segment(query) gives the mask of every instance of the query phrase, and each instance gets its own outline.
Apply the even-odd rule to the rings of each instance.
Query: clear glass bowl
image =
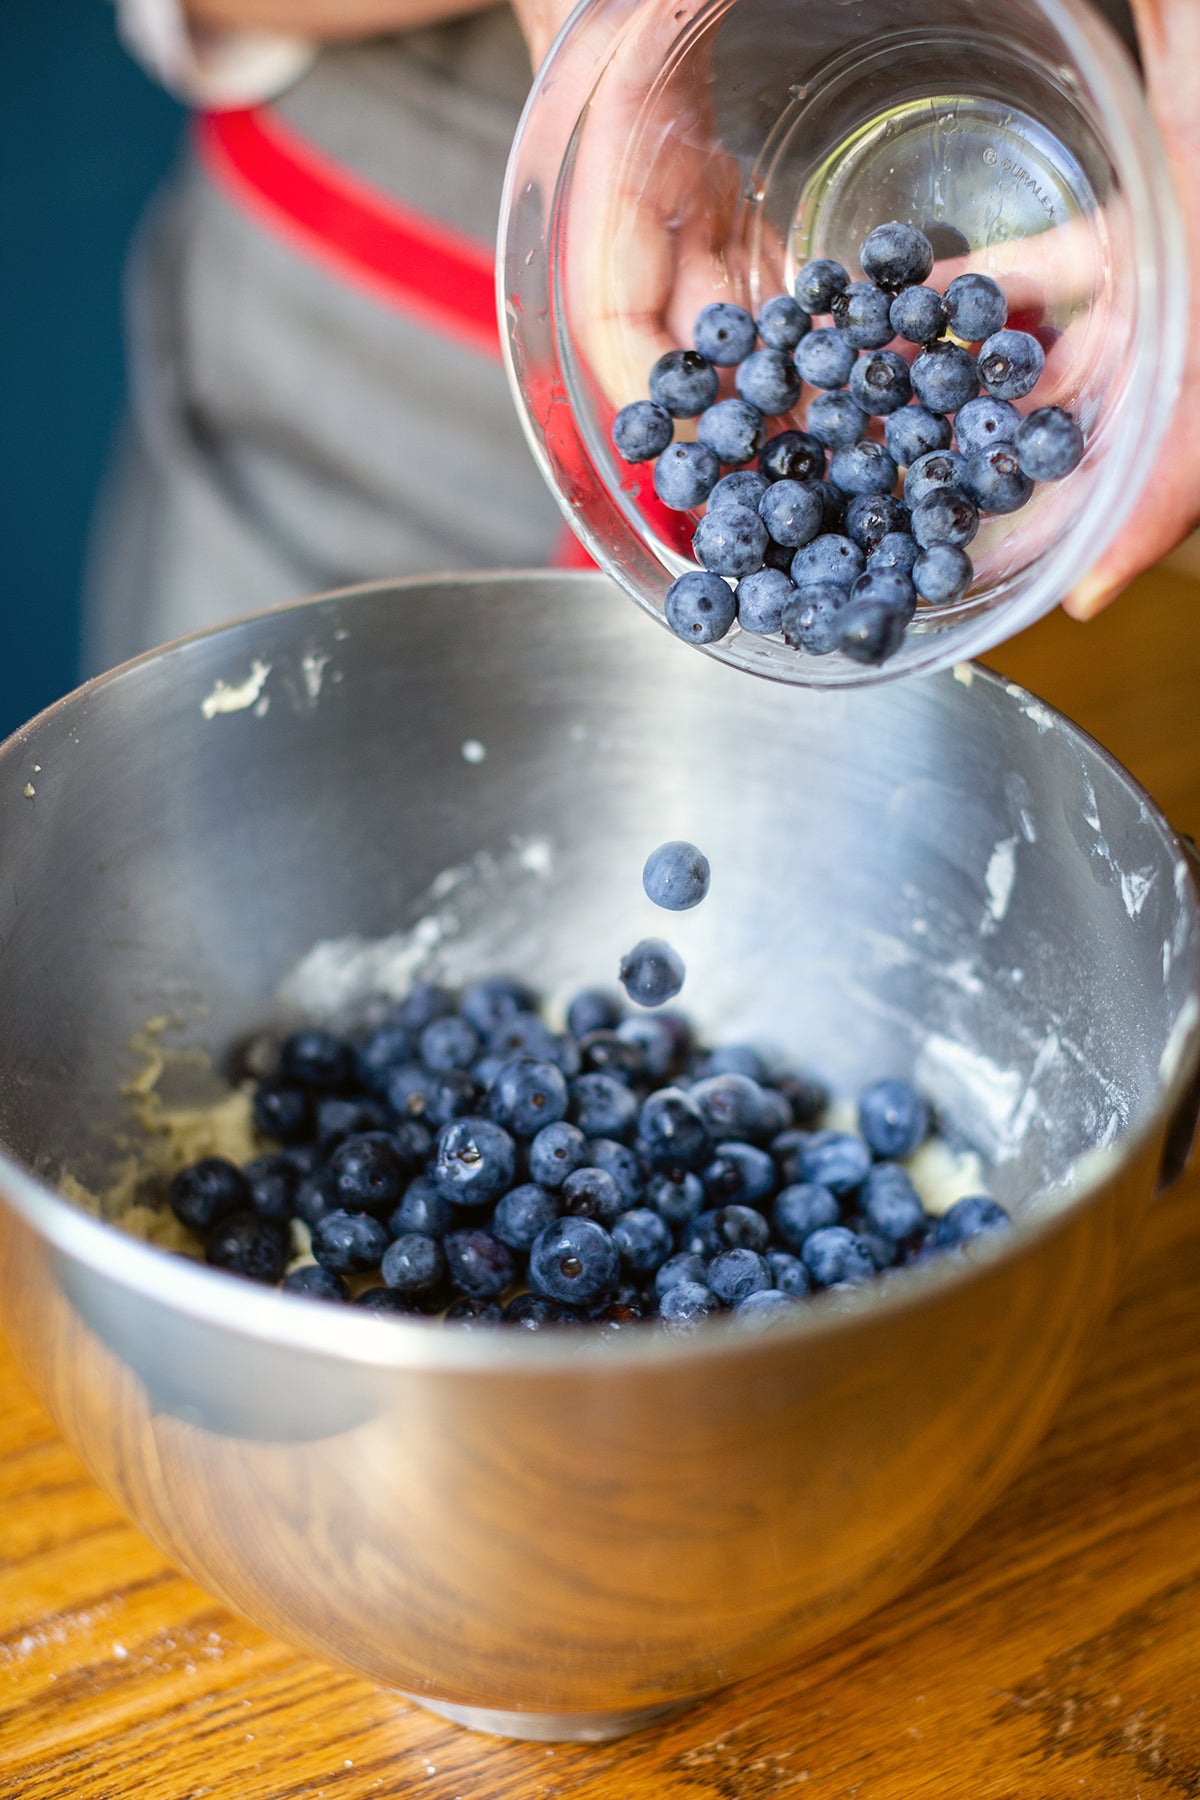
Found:
[[[1070,408],[1086,432],[1085,460],[1065,481],[1041,485],[1021,513],[985,521],[970,551],[977,573],[971,592],[953,605],[920,608],[900,651],[880,668],[802,653],[735,627],[709,653],[736,666],[805,686],[839,686],[939,669],[985,649],[1052,609],[1097,561],[1136,505],[1174,407],[1184,349],[1187,297],[1180,224],[1166,164],[1132,59],[1087,0],[583,0],[559,36],[532,89],[510,159],[501,222],[498,272],[508,371],[533,450],[568,519],[595,560],[661,621],[668,584],[693,563],[689,542],[698,514],[669,513],[653,495],[652,464],[626,465],[610,442],[614,411],[645,393],[650,365],[664,349],[689,345],[693,317],[705,302],[723,298],[756,310],[812,256],[832,256],[859,279],[858,246],[873,225],[897,217],[924,227],[940,257],[930,282],[941,288],[967,265],[996,277],[1009,295],[1011,323],[1034,329],[1048,348],[1046,373],[1021,410],[1054,403]],[[803,423],[807,390],[794,413],[769,429]]]

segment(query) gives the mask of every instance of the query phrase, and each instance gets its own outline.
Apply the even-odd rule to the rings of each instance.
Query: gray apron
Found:
[[[551,560],[562,522],[523,439],[501,364],[345,280],[262,224],[190,156],[145,220],[131,260],[127,293],[129,413],[97,511],[86,588],[86,656],[89,673],[179,634],[307,593],[363,579],[467,568],[531,566]],[[284,126],[372,188],[465,234],[491,254],[505,160],[530,79],[527,53],[507,7],[428,30],[325,51],[305,77],[271,106]]]

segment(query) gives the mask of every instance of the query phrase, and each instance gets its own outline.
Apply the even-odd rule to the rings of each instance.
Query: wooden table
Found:
[[[93,1483],[0,1354],[0,1798],[14,1800],[355,1800],[412,1793],[426,1800],[684,1797],[688,1800],[843,1800],[1196,1800],[1200,1795],[1200,1169],[1154,1207],[1114,1316],[1073,1397],[1030,1467],[1002,1502],[913,1592],[807,1661],[729,1690],[654,1732],[601,1748],[512,1744],[464,1733],[385,1693],[294,1653],[228,1613],[166,1564]],[[1131,766],[1179,828],[1200,832],[1200,587],[1180,574],[1155,573],[1100,622],[1081,628],[1058,615],[995,654],[996,665],[1065,709]]]

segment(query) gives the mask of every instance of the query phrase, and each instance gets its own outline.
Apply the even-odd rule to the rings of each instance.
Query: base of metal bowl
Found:
[[[602,1742],[632,1734],[664,1720],[693,1704],[692,1699],[638,1709],[592,1713],[540,1713],[529,1711],[500,1711],[438,1702],[405,1691],[403,1697],[465,1728],[496,1736],[546,1742]]]

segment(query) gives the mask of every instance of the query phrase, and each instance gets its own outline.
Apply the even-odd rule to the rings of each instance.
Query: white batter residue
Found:
[[[1016,874],[1016,852],[1019,840],[1015,837],[998,842],[991,853],[984,878],[987,895],[987,920],[984,928],[993,929],[1005,918],[1011,900]]]
[[[315,703],[319,698],[323,682],[324,671],[331,659],[328,653],[322,653],[313,651],[301,657],[301,670],[307,694],[310,701]]]
[[[271,671],[271,665],[256,658],[249,673],[241,683],[231,685],[218,677],[212,690],[201,703],[202,716],[208,721],[219,715],[231,714],[250,709],[258,703],[265,683]]]

